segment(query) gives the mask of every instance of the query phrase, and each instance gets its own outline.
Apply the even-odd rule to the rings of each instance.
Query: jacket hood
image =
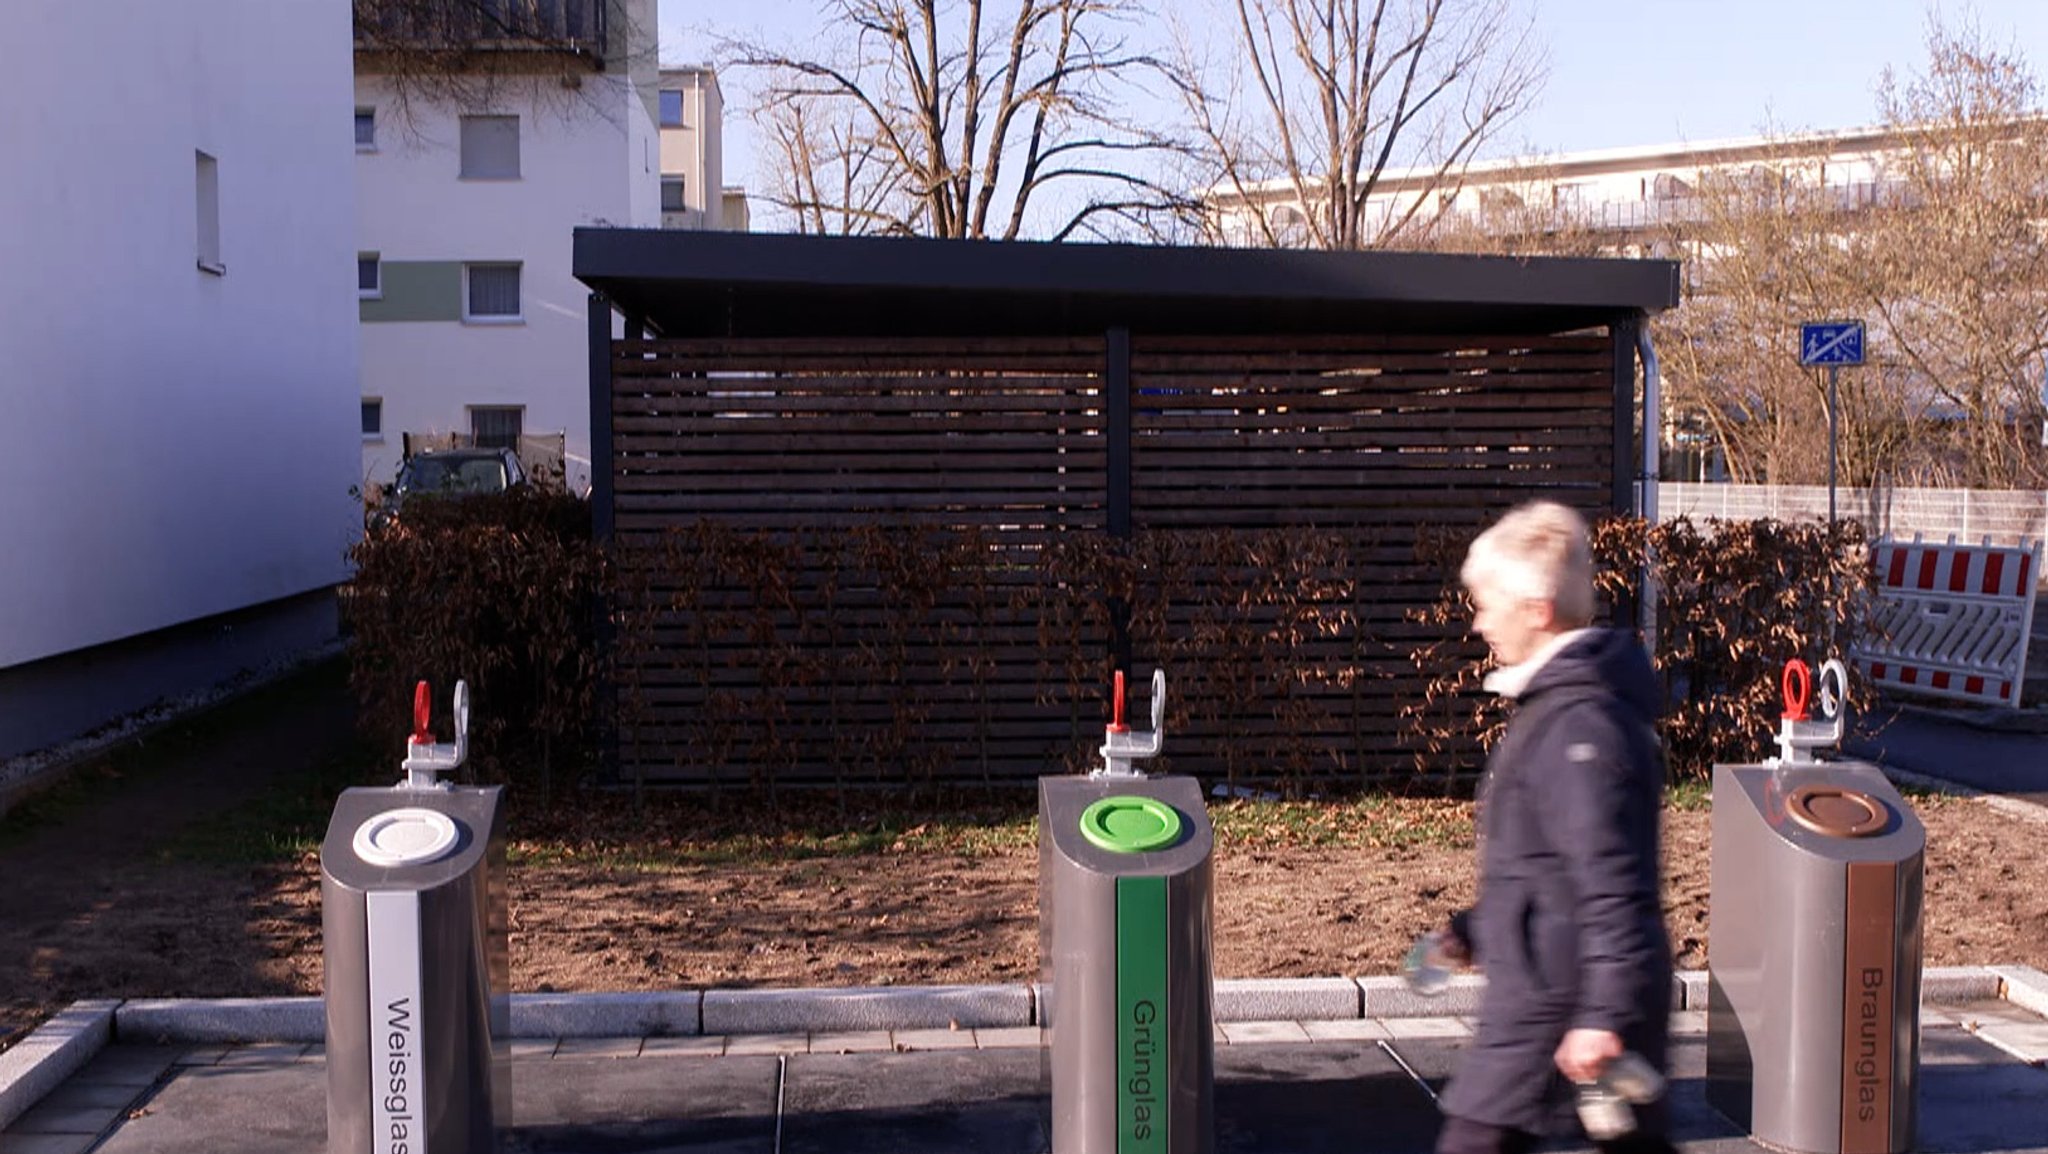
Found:
[[[1657,676],[1645,650],[1628,630],[1594,629],[1583,632],[1543,665],[1519,696],[1525,702],[1542,695],[1594,691],[1614,694],[1647,721],[1655,721],[1661,712],[1662,695]]]

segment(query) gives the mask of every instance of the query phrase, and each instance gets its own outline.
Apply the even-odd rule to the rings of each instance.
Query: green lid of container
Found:
[[[1170,847],[1179,840],[1182,826],[1181,816],[1173,807],[1150,797],[1122,795],[1102,798],[1088,806],[1081,815],[1080,826],[1084,837],[1097,848],[1120,853],[1140,853]]]

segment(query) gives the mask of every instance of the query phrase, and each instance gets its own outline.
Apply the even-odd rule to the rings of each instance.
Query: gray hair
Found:
[[[1554,501],[1535,501],[1514,508],[1474,540],[1460,571],[1460,580],[1468,591],[1481,586],[1509,596],[1550,602],[1560,624],[1570,629],[1591,623],[1594,607],[1593,570],[1587,523],[1578,512]]]

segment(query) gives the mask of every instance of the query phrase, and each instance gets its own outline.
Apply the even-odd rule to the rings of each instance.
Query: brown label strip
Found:
[[[1841,1154],[1886,1154],[1890,1151],[1894,1047],[1893,1029],[1896,971],[1896,864],[1887,862],[1849,863],[1846,873],[1841,1140]]]

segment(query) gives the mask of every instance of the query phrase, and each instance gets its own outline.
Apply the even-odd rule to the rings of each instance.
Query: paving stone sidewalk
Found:
[[[1045,1051],[1035,1028],[1000,1027],[521,1040],[513,1045],[513,1119],[505,1141],[509,1154],[904,1154],[975,1152],[1041,1154],[1046,1150]],[[152,1046],[121,1042],[108,1046],[0,1135],[1,1154],[325,1154],[325,1065],[321,1047],[304,1043]],[[1448,1075],[1471,1034],[1469,1019],[1454,1017],[1224,1023],[1217,1030],[1216,1136],[1218,1154],[1376,1152],[1415,1154],[1429,1150],[1437,1125],[1431,1094]],[[2004,998],[1930,1007],[1923,1015],[1919,1150],[1927,1154],[2000,1151],[2048,1154],[2048,1020]],[[1691,1154],[1734,1154],[1758,1149],[1703,1102],[1704,1014],[1676,1015],[1672,1100],[1676,1137]]]

